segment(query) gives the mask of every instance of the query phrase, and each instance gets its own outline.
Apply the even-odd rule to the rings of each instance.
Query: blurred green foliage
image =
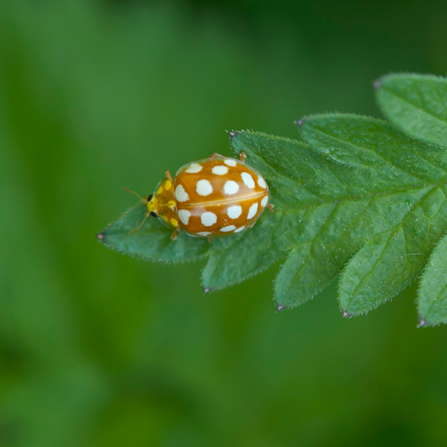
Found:
[[[306,1],[209,3],[41,0],[1,0],[0,5],[0,188],[2,201],[0,267],[0,445],[9,446],[266,446],[443,445],[447,442],[446,329],[415,330],[413,289],[367,317],[346,321],[339,316],[334,287],[296,311],[275,314],[270,286],[275,270],[226,291],[203,297],[198,278],[202,265],[163,266],[150,264],[105,250],[94,238],[96,232],[135,201],[119,189],[124,186],[149,194],[164,171],[216,152],[229,153],[225,129],[249,128],[296,138],[293,120],[314,112],[337,111],[377,115],[369,82],[390,71],[447,72],[445,14],[447,5],[442,0],[357,2]]]

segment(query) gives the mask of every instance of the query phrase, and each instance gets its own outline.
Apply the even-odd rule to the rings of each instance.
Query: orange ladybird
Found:
[[[201,238],[209,238],[222,237],[241,232],[253,226],[266,207],[273,209],[272,205],[268,205],[269,197],[269,188],[263,177],[244,162],[246,154],[242,153],[240,161],[235,159],[214,154],[210,158],[189,163],[178,170],[175,179],[166,170],[166,177],[160,181],[153,194],[142,200],[147,206],[147,213],[145,219],[150,215],[159,218],[162,223],[175,230],[172,236],[173,241],[182,228],[189,236]]]

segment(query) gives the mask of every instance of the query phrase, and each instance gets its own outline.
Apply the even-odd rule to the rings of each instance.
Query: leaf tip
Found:
[[[344,318],[348,318],[352,317],[352,314],[349,313],[345,310],[343,310],[342,313],[342,317]]]
[[[97,234],[96,233],[96,238],[101,241],[103,241],[105,237],[105,235],[101,232]]]
[[[213,291],[214,289],[204,287],[203,292],[205,294],[207,294]]]
[[[380,80],[375,80],[373,83],[373,87],[376,91],[380,89],[382,85],[382,81]]]
[[[425,320],[422,318],[420,318],[420,319],[417,326],[418,328],[422,327],[427,326],[427,324],[426,320]]]
[[[306,120],[305,119],[299,119],[301,120],[296,120],[295,119],[294,124],[300,127],[304,124]]]
[[[232,131],[227,131],[227,132],[229,135],[231,139],[235,137],[236,136],[242,132]]]
[[[288,307],[284,306],[278,304],[276,308],[276,313],[277,313],[283,310],[288,309],[286,308]]]

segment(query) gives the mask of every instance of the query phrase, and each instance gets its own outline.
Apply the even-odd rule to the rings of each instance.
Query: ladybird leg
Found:
[[[244,162],[247,157],[246,156],[245,152],[243,150],[240,155],[240,161],[243,162]]]
[[[174,241],[175,241],[180,231],[180,226],[177,226],[171,236],[171,240]]]
[[[268,204],[267,207],[269,210],[269,211],[273,212],[275,211],[274,209],[274,205],[272,204]]]
[[[174,184],[174,180],[170,172],[168,171],[170,170],[166,170],[165,173],[166,177],[170,180],[171,184]]]
[[[211,244],[212,240],[209,236],[207,239],[209,244],[210,242]]]

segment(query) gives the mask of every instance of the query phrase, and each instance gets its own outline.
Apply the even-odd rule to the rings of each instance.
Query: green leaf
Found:
[[[149,219],[139,231],[129,236],[128,231],[138,226],[144,217],[145,207],[140,203],[101,233],[100,238],[107,246],[131,255],[162,262],[184,262],[205,259],[206,265],[201,276],[205,292],[222,288],[246,280],[282,260],[282,264],[274,284],[274,296],[279,309],[295,307],[311,299],[341,273],[339,289],[339,305],[344,314],[355,315],[364,314],[392,298],[417,277],[431,258],[422,278],[418,304],[419,312],[426,325],[447,321],[447,277],[441,265],[447,264],[447,242],[442,241],[431,256],[432,251],[447,229],[447,149],[423,141],[420,134],[414,139],[400,132],[387,122],[378,119],[346,114],[327,114],[308,117],[298,122],[302,141],[273,136],[258,132],[231,132],[231,145],[236,155],[246,152],[248,164],[260,172],[268,182],[275,213],[265,212],[252,230],[209,242],[181,234],[175,242],[170,241],[171,231],[163,227],[157,220]],[[384,78],[383,86],[393,77]],[[408,114],[404,121],[408,124],[410,119]]]
[[[435,325],[447,322],[447,236],[444,236],[434,250],[430,258],[421,281],[418,300],[418,310],[420,318],[420,326],[431,325]]]
[[[316,219],[310,216],[313,229],[319,229],[317,233],[303,243],[297,244],[282,269],[276,282],[276,298],[280,305],[294,306],[310,299],[333,279],[352,255],[365,241],[382,232],[395,230],[402,224],[423,245],[424,251],[411,248],[415,244],[410,244],[406,257],[411,260],[406,276],[402,276],[395,286],[393,277],[383,277],[381,282],[376,282],[377,295],[358,290],[360,303],[356,308],[357,298],[350,299],[351,288],[356,291],[354,281],[350,280],[342,286],[340,302],[342,310],[357,314],[375,308],[381,302],[376,295],[382,296],[381,286],[388,288],[387,300],[398,293],[404,285],[411,281],[423,265],[431,246],[442,234],[442,220],[445,213],[444,192],[436,187],[446,179],[446,174],[435,165],[435,160],[441,163],[445,160],[445,152],[402,136],[383,121],[350,115],[323,115],[304,119],[301,126],[301,136],[316,149],[334,161],[331,170],[345,187],[344,192],[326,200],[326,205],[316,207],[320,212],[326,211],[327,215]],[[364,261],[369,254],[366,246],[352,262]],[[431,213],[436,219],[436,223],[426,228],[427,219],[424,213]],[[371,242],[370,250],[381,244],[380,238]],[[364,265],[365,274],[369,273],[374,264]],[[349,269],[346,273],[348,279],[358,273]],[[435,180],[432,188],[427,181],[431,178]],[[427,162],[425,157],[432,158],[433,162]],[[412,256],[417,252],[421,254],[416,258]],[[362,281],[361,287],[368,286]],[[412,226],[418,227],[414,233]],[[347,164],[352,158],[353,164]]]
[[[386,231],[369,240],[354,256],[350,261],[340,279],[339,298],[341,308],[350,315],[365,313],[383,303],[403,287],[401,279],[404,273],[405,235],[400,224],[395,231]]]
[[[377,89],[377,97],[379,104],[387,117],[396,125],[412,137],[427,141],[438,145],[447,146],[447,79],[433,76],[410,74],[393,74],[383,78],[376,83]]]
[[[432,188],[426,188],[423,195],[417,203],[413,204],[411,211],[393,230],[383,233],[368,241],[350,261],[343,273],[340,282],[340,308],[352,315],[366,313],[395,296],[415,278],[417,274],[423,267],[430,252],[442,233],[447,217],[447,204],[445,200],[446,184]]]

